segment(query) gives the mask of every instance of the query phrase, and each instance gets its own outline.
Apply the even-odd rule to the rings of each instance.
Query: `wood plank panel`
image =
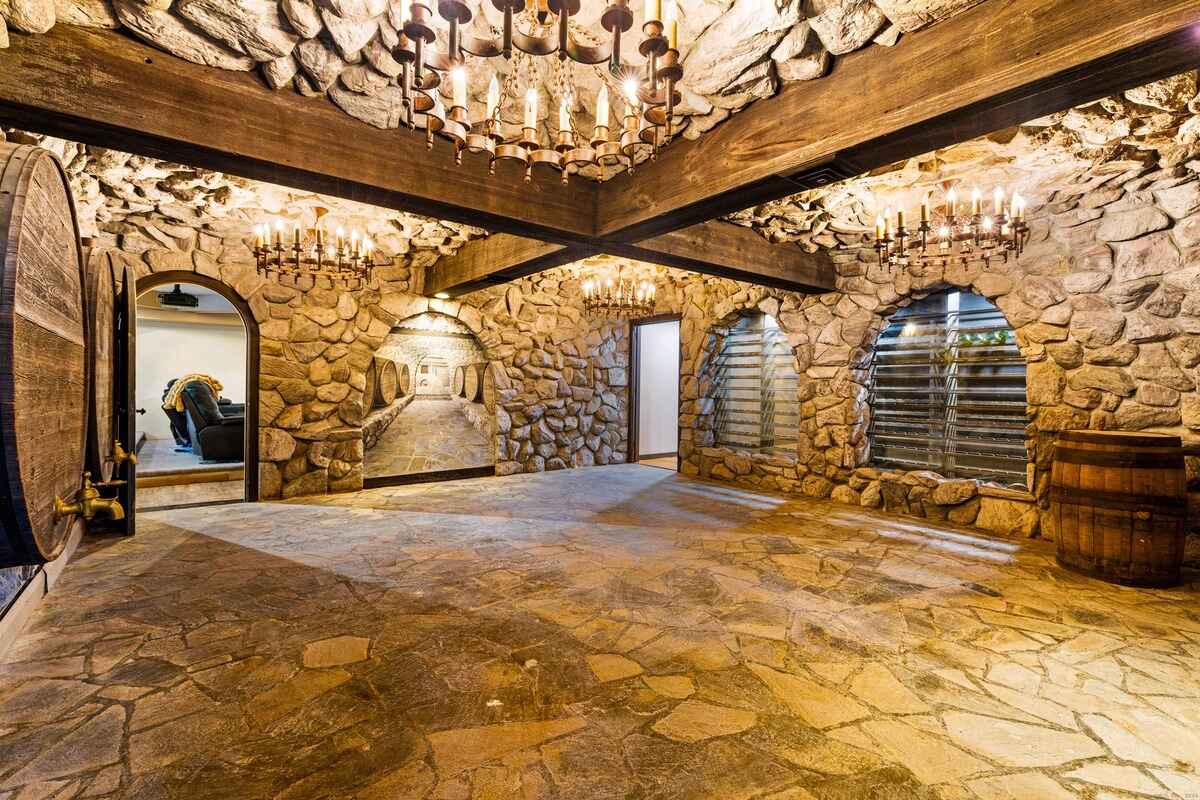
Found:
[[[635,241],[799,191],[807,171],[824,169],[831,160],[853,174],[1019,123],[1195,67],[1200,58],[1200,4],[1194,0],[1054,0],[990,0],[972,10],[905,37],[894,48],[870,47],[838,59],[831,74],[819,80],[789,84],[774,98],[756,103],[694,142],[674,142],[659,158],[607,183],[601,192],[597,232],[601,237]]]
[[[189,63],[118,33],[60,25],[44,36],[14,36],[8,49],[0,50],[0,115],[7,123],[26,129],[307,190],[502,231],[569,243],[589,237],[593,230],[597,186],[579,179],[566,186],[548,175],[524,184],[520,173],[501,163],[494,178],[488,176],[485,160],[465,156],[463,167],[454,166],[452,146],[442,139],[428,153],[422,132],[381,130],[348,116],[325,98],[303,98],[292,92],[270,92],[253,76]]]

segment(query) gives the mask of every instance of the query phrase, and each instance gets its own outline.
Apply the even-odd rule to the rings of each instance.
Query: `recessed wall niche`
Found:
[[[495,465],[495,398],[483,348],[468,328],[454,318],[430,312],[405,319],[395,325],[377,352],[364,391],[372,406],[364,421],[364,473],[367,480],[482,469]]]

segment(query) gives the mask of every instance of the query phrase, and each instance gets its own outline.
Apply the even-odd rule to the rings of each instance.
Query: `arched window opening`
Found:
[[[714,383],[716,444],[722,446],[759,452],[793,451],[797,443],[799,415],[798,392],[799,379],[792,350],[774,318],[769,315],[759,313],[740,317],[726,334],[716,358]]]
[[[986,299],[973,293],[951,290],[935,294],[896,312],[879,338],[872,361],[870,390],[871,424],[869,432],[873,464],[883,467],[910,470],[933,470],[947,477],[974,478],[1018,486],[1026,482],[1026,366],[1013,332],[1000,310]]]

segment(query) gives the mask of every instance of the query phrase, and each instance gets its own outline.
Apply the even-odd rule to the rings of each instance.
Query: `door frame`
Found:
[[[630,371],[629,382],[629,421],[627,463],[637,463],[640,459],[639,435],[640,419],[640,367],[638,353],[640,342],[640,328],[649,325],[674,321],[682,322],[682,313],[664,313],[630,321],[629,350],[629,367]],[[679,466],[680,427],[678,421],[679,410],[677,402],[676,415],[677,439],[676,446],[677,470]],[[680,324],[679,339],[680,351],[679,356],[682,364],[682,328]],[[677,397],[681,387],[682,375],[677,373]]]
[[[192,284],[215,292],[230,302],[239,314],[246,332],[246,419],[244,429],[244,502],[255,502],[259,501],[259,397],[260,341],[259,326],[248,303],[230,287],[217,279],[190,271],[177,270],[153,273],[139,278],[136,285],[137,298],[157,287],[170,284]]]

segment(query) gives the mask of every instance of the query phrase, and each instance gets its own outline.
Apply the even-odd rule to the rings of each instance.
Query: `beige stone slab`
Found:
[[[848,696],[831,690],[807,678],[794,674],[781,672],[762,665],[752,664],[748,668],[766,684],[773,694],[796,714],[815,727],[825,728],[841,725],[870,715],[866,708]]]
[[[677,706],[666,716],[654,723],[653,730],[661,735],[673,740],[691,743],[742,732],[754,726],[757,721],[757,716],[754,712],[714,705],[695,700],[687,700]]]
[[[643,670],[640,664],[619,654],[595,654],[586,656],[587,664],[600,683],[624,679],[641,674]]]
[[[1077,795],[1067,790],[1055,780],[1041,773],[1032,772],[1006,774],[1001,776],[980,778],[968,781],[967,785],[980,800],[1058,800],[1077,800]]]
[[[1156,781],[1135,767],[1101,762],[1096,762],[1065,773],[1063,777],[1085,783],[1133,792],[1142,795],[1167,798],[1171,797],[1171,793]]]
[[[430,734],[428,738],[438,772],[443,778],[454,776],[505,755],[539,745],[549,740],[568,734],[586,727],[587,721],[574,717],[551,720],[507,723],[482,727],[441,731]]]
[[[1084,725],[1107,746],[1114,756],[1123,761],[1130,761],[1161,766],[1170,766],[1174,761],[1163,754],[1153,746],[1106,717],[1098,714],[1083,715]]]
[[[1005,766],[1016,767],[1045,767],[1054,766],[1085,758],[1093,758],[1105,755],[1105,751],[1094,741],[1083,734],[1062,732],[1049,728],[959,712],[948,712],[943,716],[950,737],[964,747]]]
[[[304,647],[303,662],[305,667],[315,669],[333,667],[360,662],[368,658],[371,642],[369,638],[344,635],[310,642]]]
[[[695,693],[695,686],[693,681],[690,677],[683,675],[670,675],[666,676],[644,676],[643,680],[650,689],[666,697],[677,699],[685,699]]]
[[[933,784],[956,781],[989,769],[989,765],[941,739],[899,722],[891,720],[874,720],[862,723],[861,728],[877,742],[879,751],[909,769],[922,783]]]
[[[854,677],[849,686],[850,692],[863,701],[886,713],[895,714],[921,714],[932,710],[918,696],[901,683],[885,665],[878,663],[869,663]]]

